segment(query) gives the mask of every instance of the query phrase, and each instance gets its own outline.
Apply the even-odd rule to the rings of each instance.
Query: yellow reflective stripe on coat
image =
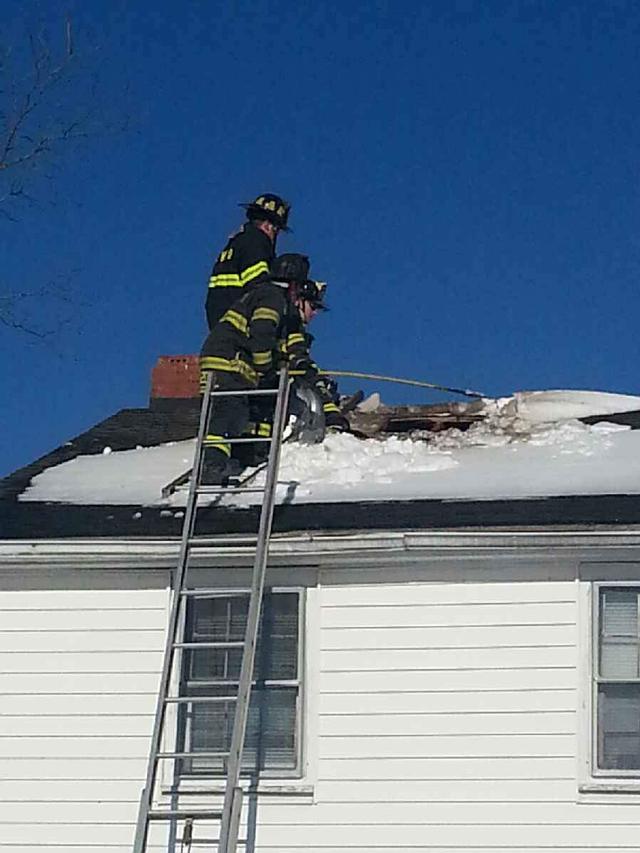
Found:
[[[269,351],[255,352],[252,355],[254,364],[261,366],[268,365],[272,362],[272,354],[270,350]]]
[[[201,371],[224,370],[230,371],[231,360],[213,356],[200,356],[200,367]]]
[[[334,402],[328,402],[323,404],[323,409],[325,413],[334,413],[332,412],[339,413],[339,408]]]
[[[287,347],[291,347],[297,344],[305,344],[305,338],[303,334],[299,333],[292,333],[287,337],[287,341],[286,343]]]
[[[278,324],[280,320],[280,314],[276,310],[265,307],[258,307],[253,313],[251,317],[251,322],[259,320],[264,320],[271,321]]]
[[[240,276],[242,284],[244,285],[251,281],[263,273],[269,274],[269,264],[265,261],[259,261],[259,262],[249,267],[242,271]]]
[[[264,437],[271,437],[272,425],[268,422],[250,422],[243,430],[243,436],[257,437],[255,436]]]
[[[224,286],[243,287],[243,282],[238,274],[219,274],[210,277],[209,282],[209,288]]]
[[[248,334],[248,324],[246,318],[239,313],[233,310],[228,310],[221,318],[221,322],[227,322],[234,326],[239,331],[244,334]]]
[[[207,434],[203,443],[205,447],[213,447],[229,457],[231,456],[231,445],[226,441],[226,437],[219,435],[211,434]]]
[[[256,385],[258,380],[258,374],[250,365],[239,358],[228,359],[212,356],[201,356],[200,361],[200,368],[204,371],[218,371],[236,373],[242,375],[251,385]]]

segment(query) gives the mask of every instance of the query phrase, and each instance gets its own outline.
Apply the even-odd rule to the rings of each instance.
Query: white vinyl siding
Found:
[[[583,850],[592,853],[632,846],[640,821],[637,808],[615,805],[578,806],[576,774],[577,645],[575,582],[505,583],[389,583],[336,586],[321,588],[321,657],[318,778],[316,799],[333,816],[334,826],[323,829],[323,843],[359,853],[402,850],[459,853],[471,850],[496,851]],[[309,851],[321,851],[320,842],[310,840]],[[289,853],[304,849],[291,843]]]
[[[166,571],[90,572],[60,570],[54,579],[44,571],[40,577],[0,579],[0,851],[12,853],[123,853],[130,850],[140,791],[144,777],[164,643],[168,600]],[[20,589],[22,583],[38,588]]]
[[[640,800],[632,794],[623,802],[577,802],[577,585],[574,581],[501,582],[429,582],[393,583],[393,568],[379,574],[378,582],[358,583],[358,573],[343,566],[339,583],[315,586],[306,591],[305,742],[301,779],[283,780],[283,790],[259,795],[254,853],[433,853],[577,851],[596,853],[636,850],[640,823]],[[0,853],[130,853],[151,728],[167,617],[167,572],[68,572],[55,582],[44,572],[37,589],[0,591]],[[167,853],[162,831],[154,826],[150,851]],[[292,568],[283,583],[295,586],[298,572]],[[245,808],[241,837],[246,833],[251,810]],[[211,839],[216,829],[205,823],[200,832]]]

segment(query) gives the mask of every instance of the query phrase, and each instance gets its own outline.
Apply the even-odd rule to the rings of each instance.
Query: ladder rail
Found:
[[[152,821],[185,819],[192,834],[193,818],[204,816],[205,812],[181,809],[173,799],[170,809],[154,808],[154,796],[161,761],[208,755],[227,758],[226,779],[223,809],[205,813],[220,819],[219,850],[223,853],[234,853],[237,847],[243,791],[239,784],[251,693],[256,649],[274,510],[277,481],[289,395],[289,373],[286,365],[280,369],[277,389],[230,392],[216,392],[213,372],[208,374],[200,416],[193,466],[189,474],[189,486],[178,559],[172,581],[172,594],[158,695],[145,782],[141,794],[133,849],[133,853],[143,853],[147,850],[149,829]],[[225,396],[240,394],[276,395],[272,438],[262,440],[271,442],[264,489],[250,489],[263,492],[263,499],[250,589],[231,593],[249,595],[249,605],[244,640],[240,642],[185,642],[185,636],[178,636],[181,616],[185,614],[188,598],[198,595],[198,589],[189,589],[186,583],[191,549],[194,545],[199,496],[205,491],[200,484],[205,447],[216,444],[206,440],[213,399],[218,394]],[[229,752],[205,753],[161,750],[167,722],[168,707],[191,702],[231,701],[235,703],[233,730]],[[195,648],[242,648],[243,652],[238,687],[235,695],[220,697],[169,696],[169,691],[176,661],[176,651]],[[175,845],[176,840],[173,828],[169,843]],[[238,443],[261,440],[241,438]]]
[[[180,594],[183,587],[188,563],[189,543],[193,533],[197,509],[198,487],[202,457],[202,450],[207,429],[212,402],[213,373],[208,374],[201,411],[194,458],[195,462],[191,471],[189,492],[185,512],[177,568],[174,574],[172,602],[169,616],[160,682],[152,735],[150,745],[146,779],[141,795],[133,853],[144,853],[149,827],[149,813],[151,809],[158,765],[157,756],[160,751],[167,705],[165,699],[168,694],[175,652],[174,644],[176,639],[183,599]]]
[[[288,369],[284,365],[280,371],[277,400],[272,435],[272,441],[264,491],[253,570],[245,637],[228,765],[218,852],[223,853],[236,853],[242,799],[242,790],[239,783],[253,676],[256,646],[263,595],[269,544],[274,512],[277,480],[288,401],[289,384]]]

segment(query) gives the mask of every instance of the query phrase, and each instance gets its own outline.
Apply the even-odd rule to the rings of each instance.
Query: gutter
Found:
[[[640,563],[640,530],[619,530],[604,529],[585,531],[562,530],[544,531],[517,530],[499,531],[360,531],[343,534],[316,532],[277,535],[272,538],[269,551],[271,566],[327,566],[333,568],[404,563],[412,563],[438,560],[473,561],[481,560],[554,562],[568,560]],[[171,569],[177,564],[180,542],[175,538],[145,538],[14,540],[0,541],[0,571],[34,567],[130,570]],[[243,567],[251,564],[254,550],[254,537],[221,535],[206,537],[206,545],[200,547],[192,562],[194,567]]]

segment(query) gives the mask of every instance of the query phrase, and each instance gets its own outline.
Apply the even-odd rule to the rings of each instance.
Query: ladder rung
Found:
[[[214,447],[221,444],[225,445],[255,443],[271,443],[272,439],[269,437],[232,437],[226,438],[227,437],[219,439],[205,439],[203,442],[203,447],[207,448]]]
[[[278,391],[277,389],[258,389],[238,390],[228,391],[212,389],[210,393],[213,396],[237,396],[244,395],[242,396],[265,395],[277,395]]]
[[[207,850],[218,849],[220,839],[212,837],[202,838],[194,838],[188,837],[187,841],[184,837],[177,837],[176,842],[181,844],[185,844],[185,849],[194,850],[197,848],[206,848]],[[236,847],[246,847],[249,843],[247,839],[243,838],[237,838],[236,843]]]
[[[200,704],[205,703],[219,703],[237,701],[237,695],[220,696],[210,696],[204,697],[200,696],[196,697],[178,696],[169,696],[164,699],[164,702],[168,704],[187,704],[196,703]]]
[[[197,487],[197,493],[201,495],[212,494],[227,494],[236,493],[234,494],[260,493],[264,493],[264,488],[256,487],[228,486],[226,487],[210,485],[201,485]]]
[[[195,536],[190,538],[189,543],[190,547],[197,546],[195,547],[215,546],[228,547],[230,548],[240,546],[255,546],[257,543],[257,538],[251,537],[238,542],[236,542],[229,540],[225,542],[210,536]]]
[[[217,597],[222,597],[226,598],[235,597],[247,597],[251,591],[250,589],[237,590],[239,589],[230,590],[207,588],[198,589],[190,588],[181,590],[180,595],[184,597],[204,598]]]
[[[204,641],[202,642],[178,642],[173,644],[173,648],[178,649],[227,649],[244,648],[244,641]]]
[[[191,751],[189,752],[158,752],[156,758],[159,760],[179,759],[208,758],[225,758],[229,756],[229,751]]]
[[[203,810],[199,811],[191,810],[172,809],[164,810],[157,809],[149,811],[148,815],[150,820],[175,819],[193,819],[197,818],[213,820],[219,820],[222,816],[222,810]]]
[[[186,840],[182,837],[178,837],[176,840],[177,843],[186,845],[184,849],[194,851],[198,848],[205,848],[209,851],[213,849],[217,850],[220,840],[221,839],[213,837],[201,838],[189,838]],[[236,841],[236,847],[246,847],[249,843],[248,839],[238,838]]]

